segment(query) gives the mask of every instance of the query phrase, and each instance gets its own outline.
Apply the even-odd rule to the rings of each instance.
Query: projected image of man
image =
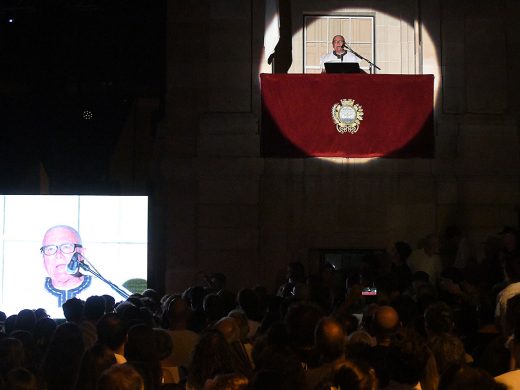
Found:
[[[80,235],[76,229],[65,225],[59,225],[49,228],[44,236],[40,250],[43,257],[43,264],[48,276],[45,280],[44,288],[48,292],[46,302],[40,302],[52,316],[60,315],[61,307],[65,301],[74,297],[84,300],[93,295],[109,295],[115,298],[126,298],[132,293],[125,288],[117,286],[105,279],[89,264],[84,254],[86,250],[82,243]]]
[[[83,254],[83,248],[81,238],[79,234],[74,228],[64,225],[59,225],[49,228],[44,236],[40,250],[43,257],[44,267],[47,272],[48,276],[45,281],[45,289],[57,298],[58,306],[60,306],[68,299],[74,297],[90,286],[92,277],[89,275],[84,275],[80,274],[77,266],[78,256]]]

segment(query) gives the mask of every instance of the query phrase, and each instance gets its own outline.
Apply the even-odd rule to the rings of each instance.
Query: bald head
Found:
[[[398,329],[400,324],[399,319],[399,315],[392,307],[388,306],[379,306],[374,313],[373,327],[374,333],[379,344],[386,344],[390,342],[390,337],[395,334]]]
[[[323,317],[316,326],[315,333],[315,342],[316,348],[322,357],[324,361],[333,361],[344,356],[346,340],[346,335],[343,328],[340,323],[331,317]]]
[[[77,230],[67,225],[57,225],[48,229],[45,234],[42,243],[42,247],[48,244],[49,239],[58,236],[63,236],[70,237],[72,242],[78,244],[82,244],[80,235]]]
[[[217,321],[217,322],[213,327],[220,332],[225,338],[228,343],[232,343],[240,340],[240,328],[236,319],[231,317],[224,317]]]

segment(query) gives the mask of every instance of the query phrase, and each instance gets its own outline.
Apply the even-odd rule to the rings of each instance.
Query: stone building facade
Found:
[[[512,0],[493,2],[477,0],[395,0],[343,1],[281,0],[281,38],[273,66],[267,64],[263,51],[264,0],[207,0],[199,1],[168,1],[165,115],[153,144],[150,173],[154,195],[155,241],[150,261],[161,260],[166,292],[178,291],[199,280],[199,271],[226,273],[233,288],[263,284],[272,289],[288,262],[301,259],[309,269],[317,268],[322,251],[354,248],[383,249],[396,240],[409,241],[414,247],[418,239],[429,233],[440,233],[450,224],[457,224],[477,249],[487,236],[497,233],[503,225],[518,225],[520,197],[519,179],[520,49],[520,27],[515,16],[520,14],[520,2]],[[435,74],[435,159],[262,158],[260,147],[260,72],[303,72],[302,31],[304,15],[345,15],[368,14],[375,16],[375,54],[384,73]]]

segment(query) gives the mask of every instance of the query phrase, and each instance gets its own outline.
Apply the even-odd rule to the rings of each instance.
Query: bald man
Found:
[[[369,354],[369,363],[376,371],[380,386],[382,388],[386,387],[390,382],[392,362],[398,355],[398,348],[393,344],[393,340],[400,328],[400,322],[398,313],[391,306],[379,306],[373,313],[371,328],[372,334],[376,339],[376,346],[372,347]]]
[[[333,51],[324,55],[320,57],[320,65],[322,72],[325,72],[325,68],[324,64],[327,62],[350,62],[355,63],[359,62],[358,57],[349,51],[345,50],[345,38],[341,35],[335,35],[332,40],[332,45]]]
[[[315,347],[320,354],[322,362],[331,362],[344,357],[346,341],[346,335],[342,326],[338,321],[331,317],[324,317],[317,324],[315,332]]]
[[[335,367],[345,360],[346,335],[342,326],[338,321],[331,317],[323,317],[318,322],[315,329],[315,348],[320,357],[320,365],[309,369],[306,373],[306,378],[309,388],[313,388],[321,382],[325,380],[332,380]]]
[[[392,307],[388,306],[379,306],[374,313],[373,322],[372,324],[374,336],[376,337],[377,345],[385,346],[389,346],[391,344],[392,338],[397,332],[400,326],[399,315]]]

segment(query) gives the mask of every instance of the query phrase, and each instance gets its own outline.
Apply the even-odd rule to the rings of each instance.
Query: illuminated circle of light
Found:
[[[440,69],[439,50],[437,42],[431,37],[429,29],[428,22],[423,20],[421,26],[413,25],[408,21],[401,19],[399,14],[393,14],[386,9],[382,10],[380,6],[375,5],[369,10],[372,14],[375,11],[382,16],[391,17],[400,21],[405,21],[408,26],[412,27],[415,36],[421,36],[420,47],[415,46],[414,51],[416,53],[415,62],[422,61],[421,65],[416,67],[420,71],[406,74],[435,74],[434,87],[434,113],[439,97],[440,87],[439,78]],[[382,157],[355,158],[345,157],[312,157],[335,164],[365,164]],[[292,47],[293,53],[300,53],[303,57],[303,47],[297,45],[303,45],[303,21],[301,25],[292,31],[292,35],[291,39],[294,47]],[[314,12],[320,15],[340,15],[345,14],[344,8],[321,8],[318,4]],[[260,56],[259,72],[271,73],[271,67],[268,65],[264,56]],[[426,47],[433,48],[435,53],[433,57],[426,60],[423,50]],[[300,73],[301,69],[297,71],[292,63],[288,73]],[[359,10],[349,10],[349,12],[355,11],[359,14],[368,10],[364,8]],[[273,20],[265,20],[266,26],[270,26]],[[377,43],[374,41],[376,49],[376,61],[373,61],[377,64]],[[417,24],[418,14],[412,23]],[[298,10],[302,15],[307,13],[302,10]],[[383,68],[383,71],[378,71],[379,75],[385,73]],[[274,15],[277,19],[280,15]],[[378,36],[377,31],[375,36]]]

